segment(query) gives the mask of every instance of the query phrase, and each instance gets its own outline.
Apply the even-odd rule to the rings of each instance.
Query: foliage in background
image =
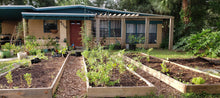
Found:
[[[190,36],[183,38],[174,46],[174,49],[179,49],[184,51],[188,51],[196,55],[202,56],[215,57],[219,57],[220,55],[220,31],[214,32],[213,32],[209,29],[205,29],[207,30],[204,30],[200,33],[195,34],[191,34]]]
[[[89,35],[87,31],[86,33],[86,29],[87,29],[85,25],[87,24],[84,23],[81,28],[80,35],[81,33],[82,40],[81,40],[83,44],[87,51],[88,50],[91,48],[93,48],[92,43],[91,45],[92,39],[92,35]]]
[[[36,47],[39,46],[39,43],[37,43],[36,38],[35,36],[26,36],[25,39],[25,46],[24,47],[25,51],[28,51],[30,55],[36,55],[36,51],[37,51]]]
[[[40,7],[55,6],[56,5],[55,0],[1,0],[0,3],[0,5],[32,5],[36,7]]]

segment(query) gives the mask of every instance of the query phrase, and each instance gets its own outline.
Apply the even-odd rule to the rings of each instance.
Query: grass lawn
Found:
[[[189,53],[183,52],[179,52],[167,50],[158,49],[154,49],[154,50],[150,52],[150,55],[160,58],[189,58],[196,57],[194,55]]]
[[[167,50],[159,49],[153,49],[150,53],[150,55],[160,58],[165,58],[163,59],[170,58],[189,58],[196,57],[194,55],[186,52],[178,52],[169,50],[165,49]],[[146,50],[138,50],[136,51],[126,51],[129,52],[141,52],[145,53],[148,51]]]

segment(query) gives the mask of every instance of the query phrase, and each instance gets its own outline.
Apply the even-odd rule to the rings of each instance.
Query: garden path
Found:
[[[83,58],[81,57],[70,56],[70,58],[64,70],[64,72],[59,83],[59,85],[57,89],[56,94],[53,96],[56,96],[56,98],[72,98],[76,97],[76,96],[80,98],[83,97],[86,92],[86,83],[82,80],[76,75],[77,70],[81,69],[83,65],[82,66],[82,62]]]

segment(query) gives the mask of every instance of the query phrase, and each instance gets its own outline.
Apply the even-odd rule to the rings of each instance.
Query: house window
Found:
[[[108,37],[109,33],[109,22],[106,20],[101,20],[100,23],[100,37]]]
[[[139,40],[135,43],[144,43],[145,37],[145,24],[127,24],[126,27],[127,25],[126,29],[127,33],[126,34],[126,40],[127,44],[129,41],[129,36],[134,36],[136,40],[137,39]]]
[[[93,20],[92,23],[92,36],[95,37],[96,37],[96,20]]]
[[[50,29],[51,30],[57,30],[57,20],[44,20],[44,32],[47,33],[51,33]]]
[[[121,21],[119,20],[110,20],[112,21],[105,20],[101,20],[100,23],[100,37],[121,37]]]
[[[110,37],[121,37],[121,21],[119,20],[111,20],[110,23],[111,27],[110,32]]]
[[[157,24],[150,24],[150,25],[149,29],[150,27],[149,34],[149,42],[150,44],[154,44],[157,43]]]

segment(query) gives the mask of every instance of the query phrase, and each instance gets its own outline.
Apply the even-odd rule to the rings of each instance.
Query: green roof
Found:
[[[36,9],[32,6],[16,6],[12,5],[14,6],[0,6],[0,20],[20,20],[22,17],[21,12],[28,12],[33,11]]]
[[[72,20],[89,20],[93,19],[96,15],[97,14],[93,14],[77,13],[38,13],[26,12],[22,12],[22,14],[23,18],[28,19],[46,19],[44,20],[48,19],[57,20],[61,19]]]
[[[0,20],[21,20],[22,18],[23,17],[27,19],[66,19],[81,18],[87,17],[88,18],[92,18],[96,16],[94,15],[105,14],[139,14],[139,16],[159,16],[161,15],[142,13],[132,12],[124,11],[109,9],[95,7],[89,6],[80,5],[62,6],[44,7],[39,8],[35,8],[32,6],[17,6],[12,5],[8,6],[0,6]],[[28,13],[21,13],[23,12],[30,12]],[[43,18],[44,17],[46,18]],[[52,18],[49,18],[50,17]]]

